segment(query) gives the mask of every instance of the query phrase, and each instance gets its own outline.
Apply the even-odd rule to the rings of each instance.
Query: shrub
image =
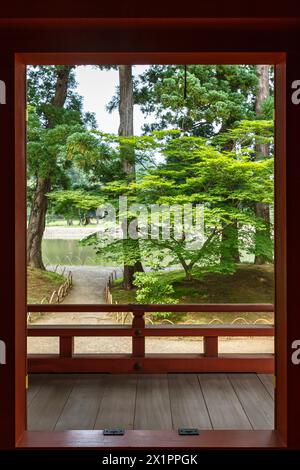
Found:
[[[136,299],[138,303],[145,304],[178,304],[178,299],[174,298],[174,290],[172,285],[167,282],[157,274],[153,272],[149,272],[147,273],[136,273],[135,276],[134,284],[137,288]],[[153,319],[160,319],[158,320],[168,319],[174,321],[178,320],[181,314],[173,312],[153,312]]]

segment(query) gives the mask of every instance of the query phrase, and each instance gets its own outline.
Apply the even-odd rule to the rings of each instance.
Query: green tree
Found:
[[[135,89],[135,103],[139,104],[145,114],[154,113],[155,119],[154,123],[146,125],[145,131],[172,127],[181,129],[191,135],[209,137],[225,130],[236,121],[254,118],[255,94],[258,81],[255,70],[255,66],[243,65],[187,65],[186,70],[186,94],[184,93],[185,85],[185,67],[176,65],[152,65],[139,77]],[[111,106],[115,105],[112,100]]]
[[[66,169],[70,167],[70,163],[65,160],[64,144],[71,133],[77,132],[85,126],[92,128],[95,126],[95,120],[93,115],[89,113],[83,117],[81,110],[82,100],[74,91],[76,84],[73,66],[40,66],[28,68],[28,105],[30,113],[28,127],[28,172],[30,189],[29,193],[30,213],[27,232],[27,264],[36,268],[45,269],[42,258],[42,238],[44,233],[48,201],[47,194],[58,185],[66,185],[67,181]]]
[[[32,197],[29,221],[27,232],[27,264],[36,268],[45,269],[42,258],[42,239],[45,227],[46,214],[47,210],[47,198],[46,194],[51,190],[52,178],[52,170],[48,157],[47,147],[43,146],[42,139],[40,139],[42,129],[49,130],[55,126],[56,120],[60,110],[63,108],[67,99],[69,84],[72,66],[63,66],[61,67],[42,67],[38,69],[34,68],[30,70],[28,75],[29,91],[29,102],[36,106],[37,113],[41,118],[39,127],[28,134],[29,142],[28,151],[29,157],[29,171],[32,178],[35,178],[35,189]],[[37,138],[35,146],[32,141],[30,142],[31,137]],[[32,169],[30,165],[34,161]]]
[[[193,64],[185,66],[167,65],[153,65],[142,74],[136,87],[135,99],[141,106],[144,113],[155,113],[155,123],[145,125],[145,132],[155,129],[164,129],[170,127],[180,128],[190,135],[210,137],[218,133],[223,133],[237,121],[244,119],[251,119],[255,117],[255,98],[258,81],[255,66],[247,65],[198,65]],[[238,239],[238,226],[237,221],[233,221],[231,226],[224,227],[222,235],[222,259],[231,261],[239,262]],[[231,150],[232,142],[226,142],[226,150]]]
[[[255,161],[255,147],[252,142],[272,142],[272,121],[258,121],[241,123],[212,145],[205,138],[185,136],[179,131],[159,132],[150,136],[127,138],[124,143],[134,145],[136,157],[141,161],[147,161],[138,173],[135,181],[120,180],[106,185],[103,190],[107,195],[107,199],[116,203],[118,195],[127,195],[128,201],[131,205],[127,214],[129,220],[139,220],[133,225],[142,255],[153,268],[180,264],[185,271],[187,280],[192,279],[192,270],[197,267],[205,271],[231,272],[234,270],[234,263],[228,259],[220,261],[222,250],[222,232],[224,227],[230,227],[234,221],[238,221],[240,227],[238,244],[247,252],[255,253],[254,233],[257,228],[263,229],[264,221],[255,215],[255,206],[256,202],[271,203],[273,195],[273,158],[260,161]],[[171,214],[169,237],[153,237],[152,228],[149,224],[149,212],[141,215],[137,203],[161,210],[161,205],[174,206],[184,209],[184,204],[191,204],[193,217],[198,203],[203,205],[205,222],[202,242],[199,247],[199,233],[189,226],[182,224],[178,234],[178,219]],[[93,244],[101,255],[133,266],[138,256],[134,247],[135,239],[112,239],[104,230],[99,237],[89,238],[89,243]],[[223,145],[227,138],[234,141],[233,151],[221,152],[218,147]],[[155,229],[158,233],[166,228],[162,216],[160,215]],[[265,241],[264,249],[269,257],[273,247]],[[155,162],[155,156],[159,153],[161,161]],[[233,243],[229,232],[228,243]]]
[[[118,108],[120,122],[118,132],[119,136],[124,137],[134,136],[134,82],[132,70],[132,65],[128,65],[110,66],[100,66],[100,68],[105,70],[118,69],[119,79],[119,85],[116,94],[113,99],[113,104],[108,106],[108,110],[110,111],[115,108]],[[136,161],[133,147],[128,143],[123,143],[120,146],[120,151],[123,171],[128,180],[134,180],[136,172]],[[143,272],[143,268],[140,257],[139,259],[138,256],[134,265],[128,265],[124,264],[124,289],[129,290],[133,289],[134,274],[137,272]],[[127,225],[124,225],[122,229],[125,233],[127,230]],[[138,254],[139,252],[139,247],[137,243],[135,249]],[[124,245],[124,249],[126,252],[126,248]]]
[[[132,65],[119,65],[119,114],[120,118],[119,135],[124,137],[133,136],[134,132],[134,118],[133,111],[134,107],[133,94],[133,88]],[[134,149],[130,143],[121,143],[120,147],[120,151],[122,158],[123,166],[123,170],[128,180],[134,180],[136,172],[136,165]],[[137,257],[136,262],[132,265],[124,264],[124,287],[127,291],[133,289],[134,273],[143,271],[141,260]],[[134,250],[139,254],[139,246],[137,242]],[[122,228],[125,233],[127,230],[127,224]]]
[[[84,219],[88,219],[91,212],[95,212],[100,205],[104,203],[104,199],[100,196],[102,195],[90,193],[81,189],[75,190],[62,190],[54,191],[47,195],[50,200],[52,204],[51,208],[53,213],[64,216],[67,220],[75,218]]]
[[[138,271],[135,275],[134,284],[137,288],[136,297],[137,302],[141,304],[177,304],[178,300],[174,298],[174,287],[171,285],[160,276],[153,272],[142,273]],[[173,312],[155,312],[151,315],[155,319],[161,319],[178,320],[181,315]]]
[[[255,107],[256,111],[257,119],[263,119],[266,115],[270,113],[269,109],[271,104],[272,117],[274,108],[273,97],[271,94],[270,79],[270,65],[257,65],[256,68],[259,81],[257,90]],[[260,242],[262,238],[271,236],[270,229],[271,231],[270,222],[270,205],[258,201],[255,208],[257,216],[265,221],[265,226],[263,235],[259,230],[256,235],[257,241],[257,247],[255,259],[255,264],[263,264],[269,259],[260,254]],[[270,149],[268,144],[262,143],[256,143],[256,157],[258,160],[268,158]]]

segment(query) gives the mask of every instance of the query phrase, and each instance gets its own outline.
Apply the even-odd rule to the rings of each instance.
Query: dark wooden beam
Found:
[[[74,355],[73,358],[63,358],[58,355],[38,355],[28,355],[28,369],[30,373],[88,373],[143,373],[200,372],[216,372],[220,373],[229,372],[233,372],[274,373],[274,356],[270,354],[222,354],[217,357],[206,357],[202,354],[148,354],[137,359],[140,366],[137,370],[136,363],[136,358],[128,354],[110,354],[106,355],[78,354]]]

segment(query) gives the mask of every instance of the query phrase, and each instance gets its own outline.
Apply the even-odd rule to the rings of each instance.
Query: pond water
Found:
[[[44,239],[42,246],[43,260],[46,265],[54,265],[58,264],[63,265],[93,265],[112,266],[117,265],[111,261],[101,259],[99,255],[96,255],[95,251],[92,246],[81,246],[78,240],[70,239]],[[253,262],[254,256],[250,255],[242,254],[241,258],[243,262]]]
[[[43,260],[46,265],[54,265],[58,264],[65,265],[93,265],[100,264],[99,256],[98,258],[92,246],[81,246],[78,240],[51,239],[47,239],[43,241],[42,248]],[[109,264],[101,262],[101,265]]]

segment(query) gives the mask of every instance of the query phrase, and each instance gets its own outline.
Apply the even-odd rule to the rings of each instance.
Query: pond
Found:
[[[46,265],[95,265],[100,264],[103,266],[113,264],[100,260],[92,246],[81,246],[78,240],[70,239],[71,240],[63,239],[44,239],[42,246],[43,260]]]
[[[111,261],[101,259],[100,255],[96,255],[95,251],[92,246],[81,246],[78,240],[72,239],[44,239],[42,246],[43,260],[46,265],[90,265],[113,266],[118,266]],[[253,262],[254,256],[241,253],[242,262]]]

